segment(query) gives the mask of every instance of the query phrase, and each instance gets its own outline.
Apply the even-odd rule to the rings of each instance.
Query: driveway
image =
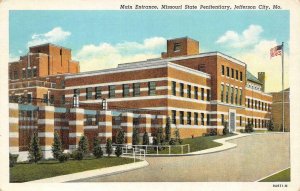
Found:
[[[140,169],[113,175],[88,178],[83,180],[79,180],[76,182],[161,182],[181,182],[185,181],[192,182],[203,182],[214,181],[218,182],[227,181],[254,181],[280,170],[290,166],[289,141],[289,133],[266,133],[264,134],[258,134],[231,140],[228,142],[237,143],[237,147],[232,149],[216,153],[192,156],[172,157],[148,157],[146,158],[149,163],[147,167]]]

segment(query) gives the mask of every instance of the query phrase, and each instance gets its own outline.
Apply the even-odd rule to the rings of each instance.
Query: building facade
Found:
[[[126,143],[131,144],[132,128],[137,126],[141,135],[146,131],[150,134],[154,134],[158,126],[165,126],[167,116],[171,118],[172,129],[178,128],[182,138],[201,136],[212,131],[222,134],[224,122],[228,122],[230,131],[234,132],[245,128],[245,124],[253,124],[254,128],[265,129],[271,118],[271,110],[272,96],[264,92],[264,72],[259,73],[257,78],[247,71],[247,66],[244,62],[219,52],[199,53],[199,42],[187,37],[167,40],[167,52],[162,53],[161,58],[147,60],[139,62],[120,64],[115,68],[86,72],[79,72],[79,63],[71,60],[71,50],[50,44],[43,45],[30,48],[30,52],[27,56],[21,57],[19,62],[10,63],[10,88],[9,92],[12,108],[25,107],[20,105],[24,104],[40,108],[51,108],[53,117],[53,126],[49,127],[51,136],[55,129],[64,132],[66,148],[76,147],[78,137],[83,133],[91,137],[95,136],[114,139],[117,128],[123,128],[126,133]],[[69,117],[74,118],[71,111],[78,113],[74,116],[82,121],[81,127],[76,128],[77,123],[65,121]],[[34,129],[40,125],[34,124],[27,128]],[[22,124],[20,119],[14,121],[19,123],[19,130]],[[90,121],[93,126],[86,124]],[[23,71],[28,75],[23,76]]]

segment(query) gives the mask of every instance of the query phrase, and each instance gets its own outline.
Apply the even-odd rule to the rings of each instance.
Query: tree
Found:
[[[157,131],[157,134],[156,134],[158,145],[161,145],[164,141],[163,128],[161,127],[159,127]]]
[[[79,151],[83,152],[83,154],[87,154],[89,150],[88,141],[87,137],[83,135],[80,137],[78,148]]]
[[[245,132],[248,133],[254,132],[253,131],[253,124],[247,124],[245,128]]]
[[[116,141],[117,145],[118,144],[115,151],[116,156],[118,157],[122,155],[122,145],[124,144],[125,140],[124,132],[123,129],[120,129],[117,134]]]
[[[109,157],[111,155],[113,150],[112,147],[112,141],[109,137],[106,142],[106,152]]]
[[[169,116],[167,119],[167,121],[165,131],[165,141],[168,142],[170,141],[171,137],[171,120]]]
[[[138,145],[140,141],[138,130],[139,129],[135,127],[134,129],[133,127],[133,131],[132,144],[134,145]]]
[[[54,137],[54,141],[52,145],[52,149],[53,157],[58,160],[60,155],[63,153],[61,140],[57,132],[55,130]]]
[[[271,119],[268,124],[268,131],[273,131],[274,129],[274,124],[272,119]]]
[[[36,132],[34,132],[31,138],[31,140],[29,146],[29,154],[28,158],[31,163],[32,161],[36,163],[40,160],[41,160],[43,156],[40,145],[39,146],[39,142],[38,133]]]
[[[93,142],[93,155],[97,158],[101,158],[103,156],[103,152],[99,141],[97,137],[94,137]]]
[[[228,122],[226,120],[223,125],[224,126],[223,131],[223,135],[227,135],[229,132],[228,126]]]
[[[180,137],[180,132],[178,128],[176,126],[174,133],[176,143],[177,141],[180,145],[182,142],[182,141]]]
[[[143,145],[149,145],[149,137],[147,132],[145,132],[143,136]]]

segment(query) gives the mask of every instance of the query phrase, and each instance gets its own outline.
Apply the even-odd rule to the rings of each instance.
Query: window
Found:
[[[50,104],[54,104],[54,95],[50,95],[50,101],[49,99]]]
[[[133,96],[140,96],[140,83],[134,83],[133,86]]]
[[[18,72],[16,71],[12,72],[14,73],[14,79],[18,79],[19,77],[18,76]]]
[[[48,102],[48,94],[43,94],[43,102],[46,103]]]
[[[238,78],[239,76],[238,75],[239,73],[237,69],[236,72],[235,76],[236,80],[240,79]]]
[[[80,93],[80,89],[74,89],[74,95],[78,95],[78,97]]]
[[[204,100],[204,88],[201,88],[201,100]]]
[[[30,78],[32,77],[32,72],[31,68],[27,68],[27,77]]]
[[[176,82],[172,81],[172,95],[176,96]]]
[[[92,99],[92,87],[88,87],[87,89],[86,87],[86,99],[89,100],[87,99]]]
[[[235,96],[235,103],[237,106],[238,102],[238,88],[236,88],[235,91],[236,95]]]
[[[32,101],[32,95],[31,94],[27,94],[27,103],[31,103]]]
[[[26,69],[22,70],[22,78],[25,79],[26,77],[26,70],[24,70]]]
[[[260,125],[261,122],[259,118],[258,120],[258,127],[260,128],[261,123]]]
[[[190,98],[191,98],[191,85],[187,85],[187,97]]]
[[[207,89],[207,101],[210,101],[211,97],[210,95],[210,91],[211,90]]]
[[[230,103],[233,104],[234,94],[234,89],[235,88],[231,87],[231,92]]]
[[[180,96],[183,97],[184,97],[184,84],[182,83],[180,83]]]
[[[242,126],[242,116],[238,117],[240,118],[240,126]]]
[[[255,119],[255,128],[257,128],[257,119]]]
[[[148,94],[151,96],[156,95],[156,82],[149,82],[148,85],[148,90],[149,88]]]
[[[114,98],[115,96],[115,87],[116,86],[112,85],[110,86],[109,87],[109,98]]]
[[[255,106],[254,104],[256,110],[257,108],[257,100],[255,100]]]
[[[129,84],[123,84],[123,95],[122,93],[123,97],[128,97],[130,92],[129,91]]]
[[[248,97],[248,108],[250,108],[250,99]]]
[[[172,124],[176,124],[176,111],[174,110],[172,110]]]
[[[65,81],[63,79],[61,82],[61,88],[65,88]]]
[[[264,110],[264,102],[262,102],[262,110]]]
[[[247,124],[250,124],[250,118],[248,118],[248,120]]]
[[[174,43],[173,51],[175,52],[179,52],[181,48],[181,43]]]
[[[204,113],[201,113],[201,124],[203,127],[204,123]]]
[[[95,99],[101,99],[102,95],[101,92],[101,88],[100,87],[96,87],[95,90]]]
[[[231,78],[234,78],[234,69],[231,69]]]
[[[33,74],[33,77],[37,77],[37,68],[33,68],[32,70]]]
[[[190,125],[191,125],[191,112],[187,112],[187,124]]]
[[[222,75],[225,75],[225,68],[223,64],[222,67]]]
[[[226,103],[228,103],[228,98],[229,94],[228,96],[229,92],[229,86],[227,84],[226,89],[226,95],[225,100],[226,98]]]
[[[194,112],[194,125],[198,125],[198,113],[196,112]]]
[[[227,69],[226,74],[228,78],[230,75],[230,71],[229,67],[226,67],[226,71]]]
[[[260,111],[261,108],[260,107],[261,105],[259,100],[258,103],[258,108]]]
[[[207,123],[206,123],[208,127],[210,124],[210,114],[207,114]]]
[[[243,74],[244,73],[240,72],[240,81],[243,81]]]
[[[182,124],[183,126],[184,122],[184,112],[182,111],[180,111],[180,124]]]
[[[253,99],[251,99],[251,107],[253,110],[254,103]]]
[[[221,124],[224,125],[225,119],[224,118],[224,114],[221,114]]]
[[[198,87],[194,87],[194,98],[197,99],[198,99]]]
[[[61,98],[61,103],[62,105],[65,104],[65,95],[62,95]]]
[[[224,102],[224,86],[225,85],[221,84],[221,102]]]

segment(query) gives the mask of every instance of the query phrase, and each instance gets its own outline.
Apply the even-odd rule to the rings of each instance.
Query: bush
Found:
[[[132,144],[134,145],[138,145],[140,141],[139,135],[138,132],[138,128],[134,127],[133,130]]]
[[[274,129],[274,124],[272,119],[271,119],[268,124],[268,131],[273,131]]]
[[[9,167],[14,167],[17,162],[17,159],[19,155],[17,154],[13,154],[9,153]]]
[[[108,137],[106,144],[106,153],[109,157],[111,155],[113,151],[112,144],[112,140],[109,138]]]
[[[149,145],[149,137],[147,132],[145,132],[143,136],[143,145]]]
[[[31,138],[31,140],[29,146],[29,154],[28,156],[29,162],[33,162],[37,163],[38,161],[42,159],[43,156],[39,143],[38,133],[36,132],[34,132]]]
[[[177,143],[182,144],[182,141],[180,137],[180,132],[178,128],[176,127],[174,131],[175,141],[175,142],[179,142]]]
[[[245,132],[248,133],[250,133],[254,131],[253,128],[253,124],[247,124],[245,128]]]
[[[103,152],[99,141],[97,137],[95,137],[93,141],[93,155],[97,158],[101,158],[103,156]]]
[[[76,150],[72,153],[72,157],[76,160],[82,160],[84,156],[84,154],[82,150],[78,149]]]
[[[229,133],[228,124],[227,122],[224,122],[223,135],[227,135]]]
[[[57,132],[55,130],[54,137],[54,141],[52,145],[52,149],[53,157],[58,160],[59,160],[59,158],[63,151],[62,149],[62,145],[61,140]]]
[[[87,154],[89,151],[88,141],[87,137],[83,135],[83,137],[82,135],[79,141],[78,147],[78,151],[79,149],[83,154]]]
[[[211,128],[207,129],[207,134],[210,136],[216,136],[217,134],[217,129],[215,128]]]
[[[59,163],[60,161],[62,163],[68,161],[70,156],[68,155],[70,154],[62,153],[58,156]]]
[[[169,145],[176,145],[176,140],[173,138],[171,138],[169,142]]]
[[[122,155],[122,146],[120,145],[124,144],[125,140],[124,131],[121,129],[120,129],[117,134],[116,143],[118,144],[115,151],[116,156],[119,157]]]

